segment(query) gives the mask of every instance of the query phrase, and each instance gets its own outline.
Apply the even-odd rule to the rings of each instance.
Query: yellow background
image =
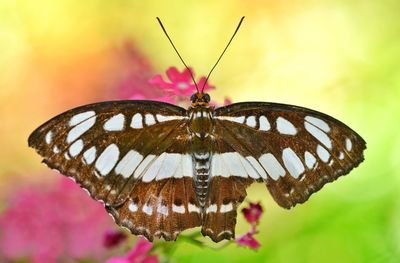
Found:
[[[226,95],[235,102],[252,100],[271,101],[298,105],[324,112],[346,123],[360,134],[368,142],[364,163],[349,175],[325,187],[305,204],[288,211],[276,206],[263,185],[254,185],[249,190],[249,200],[262,201],[265,209],[258,237],[263,245],[258,252],[231,246],[218,251],[196,248],[189,244],[180,245],[173,257],[176,262],[316,262],[397,262],[400,258],[400,204],[399,199],[400,159],[400,21],[399,16],[400,2],[392,0],[374,1],[350,1],[338,0],[316,1],[297,0],[203,1],[94,1],[62,0],[22,1],[2,0],[0,4],[0,187],[3,193],[28,181],[52,180],[49,176],[39,176],[46,168],[40,164],[40,159],[27,145],[27,137],[37,126],[58,113],[79,105],[106,99],[105,93],[115,90],[115,83],[123,77],[127,70],[122,51],[126,42],[132,42],[155,67],[156,72],[163,72],[170,66],[182,67],[154,17],[160,16],[181,53],[198,75],[205,75],[221,52],[242,15],[247,16],[236,38],[212,76],[211,81],[218,89],[210,94],[220,102]],[[248,227],[240,214],[236,233],[243,233]]]

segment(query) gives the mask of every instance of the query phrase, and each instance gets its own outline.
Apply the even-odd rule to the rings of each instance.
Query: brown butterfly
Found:
[[[237,103],[215,109],[209,105],[210,95],[198,90],[191,98],[191,105],[187,110],[175,105],[153,101],[114,101],[102,102],[79,107],[58,115],[35,130],[29,137],[29,146],[35,148],[48,166],[72,178],[95,199],[104,202],[105,207],[119,225],[128,228],[133,234],[143,235],[152,241],[154,237],[162,237],[166,240],[175,240],[181,231],[201,225],[201,233],[216,242],[226,239],[234,238],[237,209],[246,196],[246,188],[254,182],[264,183],[277,203],[284,208],[290,208],[305,201],[326,184],[349,172],[363,161],[363,152],[366,147],[365,141],[355,132],[341,122],[325,114],[305,108],[290,105],[262,102],[249,102]],[[223,54],[239,28],[243,17],[227,46]],[[176,49],[159,20],[166,35]]]

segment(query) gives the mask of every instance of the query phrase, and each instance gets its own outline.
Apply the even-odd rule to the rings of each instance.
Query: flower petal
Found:
[[[128,253],[126,257],[131,260],[134,259],[135,259],[140,256],[146,255],[151,249],[153,246],[153,244],[142,237],[139,237],[133,249]]]
[[[245,208],[242,209],[242,212],[247,221],[251,224],[258,224],[259,222],[259,220],[263,212],[262,205],[261,207],[260,203],[251,203],[250,202],[249,207]]]
[[[125,233],[120,231],[110,230],[108,230],[104,233],[103,244],[106,248],[111,248],[115,247],[119,245],[124,241],[125,241],[127,237]]]
[[[246,246],[252,249],[257,249],[260,247],[260,243],[255,239],[252,232],[249,232],[245,234],[237,239],[236,242],[238,245],[239,246]]]
[[[149,83],[155,85],[156,85],[161,88],[165,89],[170,88],[172,88],[173,85],[172,84],[165,81],[164,81],[163,77],[159,74],[157,75],[156,75],[150,79],[149,78]]]
[[[183,73],[180,73],[177,69],[176,67],[171,67],[167,69],[166,73],[168,77],[169,80],[173,83],[179,81],[183,79],[181,75],[183,75]]]
[[[179,80],[185,81],[189,83],[193,83],[192,75],[195,76],[194,70],[190,67],[189,68],[185,68],[181,75],[180,76],[181,79]]]
[[[104,263],[130,263],[132,262],[127,259],[123,257],[113,257],[109,259]]]

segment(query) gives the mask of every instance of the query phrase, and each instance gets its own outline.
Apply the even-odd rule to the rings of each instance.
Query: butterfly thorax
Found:
[[[188,127],[190,135],[191,150],[192,154],[194,175],[193,180],[197,199],[201,207],[204,208],[210,182],[210,174],[213,138],[212,134],[213,130],[213,123],[212,119],[213,113],[213,108],[209,107],[208,103],[201,105],[194,105],[194,107],[189,108],[189,123]]]

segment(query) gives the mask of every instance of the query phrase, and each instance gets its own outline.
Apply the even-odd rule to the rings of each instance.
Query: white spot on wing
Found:
[[[178,206],[174,204],[172,206],[172,211],[178,213],[183,214],[185,213],[185,209],[184,205],[182,205]]]
[[[121,113],[112,117],[104,123],[104,129],[108,131],[122,131],[124,128],[125,116]]]
[[[293,124],[284,118],[282,117],[278,117],[276,121],[277,129],[279,133],[289,135],[295,135],[297,134],[297,130]]]
[[[82,141],[81,139],[76,141],[70,146],[69,150],[69,153],[71,157],[74,157],[78,155],[82,150],[84,145],[83,144],[83,140]]]
[[[50,131],[46,134],[45,138],[45,142],[48,144],[50,144],[52,141],[53,135],[53,133],[54,132]]]
[[[70,126],[74,126],[86,120],[95,115],[95,112],[93,111],[89,111],[85,112],[78,114],[74,116],[70,119],[69,124]]]
[[[164,160],[167,154],[165,152],[158,156],[155,161],[150,164],[148,168],[145,172],[142,178],[142,181],[145,182],[149,182],[155,179],[162,166]]]
[[[344,158],[344,153],[342,152],[340,152],[339,157],[340,160],[343,160]]]
[[[158,213],[159,213],[166,216],[168,215],[168,207],[164,205],[163,205],[160,203],[157,208]]]
[[[239,154],[240,160],[247,173],[251,178],[256,179],[260,178],[259,174],[257,172],[254,167],[253,167],[249,161],[240,155]]]
[[[238,117],[232,117],[231,121],[239,123],[244,123],[245,117],[246,116],[240,116]]]
[[[319,145],[317,147],[317,154],[320,159],[324,162],[326,163],[329,160],[330,156],[329,152],[323,147],[323,146]]]
[[[246,158],[250,163],[255,170],[256,168],[257,173],[263,178],[266,179],[267,177],[267,175],[264,169],[260,164],[254,157],[250,156],[246,157]]]
[[[80,123],[73,128],[68,132],[67,139],[66,138],[67,143],[71,143],[72,142],[76,139],[78,138],[86,132],[95,124],[96,120],[96,116],[94,116]]]
[[[210,205],[206,210],[206,213],[212,213],[210,212],[216,213],[217,211],[217,205],[215,204]]]
[[[220,207],[220,211],[221,213],[225,213],[229,212],[233,210],[233,206],[231,202],[227,204],[222,204]]]
[[[182,155],[181,161],[178,165],[176,170],[173,176],[175,178],[182,178],[183,176],[183,160],[185,157],[185,155]]]
[[[330,133],[330,128],[328,124],[324,121],[318,118],[317,118],[310,116],[306,116],[305,119],[308,122],[317,127],[323,131],[328,133],[329,131]]]
[[[327,148],[332,149],[332,143],[330,139],[326,133],[321,130],[317,128],[313,125],[307,122],[304,123],[305,128],[310,134],[327,147]]]
[[[310,169],[312,169],[316,163],[316,159],[310,152],[306,151],[304,155],[305,162],[307,167]]]
[[[164,122],[174,120],[180,120],[186,118],[182,116],[165,116],[160,114],[156,114],[156,118],[158,122]]]
[[[133,202],[131,202],[128,207],[128,209],[132,212],[136,212],[138,210],[138,206]]]
[[[136,113],[132,118],[132,120],[130,126],[135,129],[139,129],[143,128],[142,118],[143,118],[141,114],[140,113]]]
[[[142,211],[146,214],[150,216],[150,214],[151,216],[153,211],[152,207],[146,204],[142,207]]]
[[[120,154],[118,146],[115,144],[110,144],[100,155],[95,164],[96,169],[98,170],[100,174],[104,176],[108,174],[113,168],[116,164],[119,158],[119,154]]]
[[[182,158],[182,176],[193,177],[193,169],[192,158],[189,154],[185,154]]]
[[[221,154],[222,159],[225,164],[229,170],[229,173],[225,174],[222,174],[222,176],[228,177],[231,175],[243,177],[247,177],[247,174],[240,160],[240,155],[236,152],[227,152]]]
[[[137,152],[133,150],[130,150],[121,160],[118,164],[115,169],[116,174],[120,174],[125,178],[127,178],[131,176],[139,164],[143,159],[143,156]]]
[[[234,117],[230,116],[217,116],[214,118],[221,120],[225,120],[229,121],[243,124],[245,120],[245,116]]]
[[[134,178],[138,178],[143,172],[147,167],[149,164],[149,163],[157,156],[149,154],[151,155],[146,156],[144,160],[143,160],[135,171],[134,174]]]
[[[345,142],[345,146],[347,151],[351,151],[352,149],[352,143],[350,139],[348,138],[346,138]]]
[[[200,208],[195,205],[191,203],[189,203],[188,206],[188,211],[189,213],[193,212],[200,213]]]
[[[155,119],[153,115],[148,113],[149,114],[145,114],[145,122],[147,126],[150,126],[155,124],[156,123]]]
[[[93,146],[92,147],[84,152],[83,157],[84,160],[86,164],[92,164],[96,157],[96,148],[97,147]]]
[[[303,164],[299,157],[296,154],[291,148],[286,148],[283,150],[282,157],[285,166],[289,172],[291,176],[297,179],[299,175],[303,173],[305,169]]]
[[[53,152],[56,154],[60,152],[60,149],[56,146],[53,147]]]
[[[256,127],[257,124],[255,116],[251,116],[247,117],[246,121],[246,125],[250,127],[254,127],[252,128]]]
[[[218,176],[223,174],[223,170],[225,167],[223,169],[222,165],[221,155],[217,153],[214,153],[211,159],[211,176]]]
[[[260,155],[259,161],[264,168],[272,179],[276,180],[281,176],[283,177],[285,174],[286,173],[284,169],[277,159],[276,159],[274,155],[270,153],[268,153],[261,156]]]
[[[177,153],[167,153],[163,161],[161,168],[158,173],[156,177],[156,180],[161,180],[167,178],[173,177],[176,173],[176,171],[182,159],[182,155]]]
[[[267,118],[264,116],[260,116],[259,121],[259,130],[262,131],[266,131],[270,130],[271,127],[269,122]]]

